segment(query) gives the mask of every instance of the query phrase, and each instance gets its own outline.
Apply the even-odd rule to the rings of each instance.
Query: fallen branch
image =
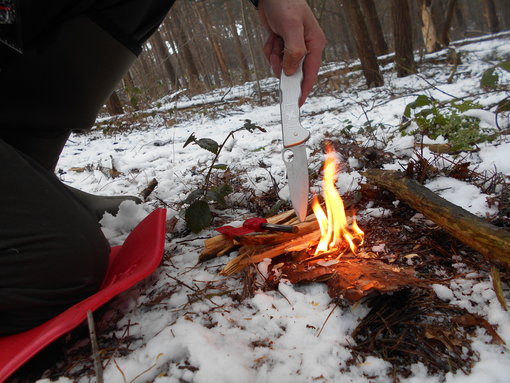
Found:
[[[441,227],[454,237],[481,254],[492,262],[500,263],[510,271],[510,232],[504,230],[489,223],[454,204],[442,198],[427,188],[415,181],[405,177],[401,172],[376,169],[370,169],[363,173],[369,182],[386,189],[393,193],[398,199],[405,202]]]
[[[154,178],[149,182],[148,186],[140,193],[140,195],[145,202],[149,196],[154,190],[158,184],[158,182],[156,178]]]

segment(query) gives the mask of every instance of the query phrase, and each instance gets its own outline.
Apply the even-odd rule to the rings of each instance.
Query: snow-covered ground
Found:
[[[369,310],[364,304],[335,308],[324,284],[297,286],[282,282],[276,291],[257,291],[254,296],[239,300],[244,281],[238,277],[225,278],[217,274],[234,254],[196,265],[205,239],[216,234],[213,227],[198,234],[189,234],[184,237],[168,236],[165,261],[151,277],[114,300],[109,310],[122,313],[114,331],[120,343],[128,326],[130,339],[129,351],[115,356],[105,369],[105,383],[138,382],[173,383],[184,382],[387,382],[392,380],[390,363],[372,356],[358,365],[347,365],[353,340],[350,334]],[[191,99],[177,98],[153,109],[153,116],[145,118],[142,129],[110,130],[107,135],[98,129],[86,135],[72,135],[58,165],[60,177],[65,183],[89,192],[106,195],[127,194],[138,195],[154,177],[160,182],[147,202],[140,206],[126,203],[116,217],[106,215],[101,223],[112,244],[119,244],[140,220],[163,201],[168,208],[168,217],[179,217],[175,231],[182,233],[185,225],[178,209],[187,194],[204,180],[204,173],[213,158],[211,153],[195,145],[182,146],[190,134],[222,142],[229,132],[242,126],[247,118],[268,132],[239,132],[227,144],[217,162],[228,164],[232,173],[241,175],[247,187],[260,194],[272,188],[271,174],[279,185],[281,198],[288,198],[284,166],[281,156],[281,134],[279,105],[256,106],[254,102],[232,103],[216,110],[207,102],[224,97],[224,102],[253,96],[254,84],[231,89],[226,96],[219,91]],[[406,105],[422,93],[442,101],[482,92],[479,82],[484,70],[510,57],[510,38],[502,38],[458,46],[462,61],[451,84],[447,83],[452,67],[445,62],[423,64],[418,75],[398,79],[393,71],[385,71],[385,87],[367,90],[350,74],[351,88],[343,90],[318,89],[302,108],[302,125],[311,131],[309,153],[320,146],[325,134],[337,137],[346,125],[351,124],[354,136],[369,118],[375,130],[372,134],[356,136],[361,146],[374,145],[396,155],[400,159],[384,167],[388,169],[401,169],[402,158],[413,155],[413,148],[418,139],[411,136],[402,137],[396,132]],[[447,285],[435,285],[438,297],[480,315],[491,323],[504,341],[510,345],[510,316],[498,302],[488,275],[475,279],[454,279]],[[468,376],[459,371],[445,375],[445,382],[509,382],[510,353],[505,345],[493,345],[484,329],[479,329],[472,343],[480,358]],[[454,178],[441,177],[428,182],[427,186],[445,198],[482,217],[496,213],[496,207],[487,205],[487,196],[477,187]],[[510,139],[504,134],[491,143],[481,143],[479,152],[463,153],[476,171],[495,170],[510,176]],[[253,215],[245,209],[247,196],[235,190],[228,200],[240,208],[217,212],[234,225]],[[411,383],[430,383],[444,381],[442,376],[428,374],[424,365],[417,364],[412,367],[412,375],[399,381]],[[357,170],[339,175],[338,186],[341,193],[357,188],[362,177]],[[505,98],[505,91],[474,98],[485,107]],[[62,373],[58,383],[71,383],[85,361]],[[495,126],[493,109],[478,114],[484,125]],[[310,155],[310,168],[318,170],[323,159],[321,154]],[[121,176],[112,179],[100,167],[111,168],[112,159]],[[277,80],[267,80],[262,85],[276,92]],[[179,111],[183,108],[200,104],[195,113]],[[80,376],[79,383],[94,381],[90,376]],[[502,81],[509,85],[509,74],[502,71]],[[510,299],[510,291],[505,283],[505,295]],[[430,157],[432,153],[425,147],[423,154]],[[161,297],[157,304],[152,304],[155,296]],[[102,127],[108,126],[108,120],[101,120]],[[101,317],[96,320],[101,334]],[[355,168],[355,159],[346,159]],[[262,160],[268,169],[259,167]],[[108,312],[102,320],[108,321]]]

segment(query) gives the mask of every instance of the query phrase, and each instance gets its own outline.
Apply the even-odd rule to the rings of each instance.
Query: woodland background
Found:
[[[261,51],[267,34],[260,23],[256,9],[247,0],[178,0],[157,32],[147,41],[140,56],[109,100],[105,111],[111,116],[143,109],[164,96],[182,94],[189,96],[219,88],[228,87],[250,81],[257,82],[272,75]],[[309,4],[328,38],[322,65],[332,62],[349,62],[359,58],[368,87],[379,86],[383,81],[378,64],[382,60],[394,60],[399,77],[419,71],[419,60],[415,63],[415,58],[448,46],[449,41],[491,33],[496,33],[510,28],[510,0],[309,0]],[[342,82],[342,72],[328,73],[328,80],[318,84],[335,89],[348,86]],[[252,101],[262,103],[264,99],[260,86],[255,86],[257,93]],[[413,57],[413,51],[421,54]]]

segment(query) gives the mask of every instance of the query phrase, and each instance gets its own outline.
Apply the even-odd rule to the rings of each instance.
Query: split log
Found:
[[[277,245],[261,246],[252,246],[245,247],[246,251],[229,262],[219,274],[226,276],[234,274],[253,264],[261,262],[267,258],[273,258],[282,254],[294,251],[299,251],[308,248],[309,244],[314,241],[317,241],[320,236],[320,231],[314,231]]]
[[[245,246],[256,245],[275,245],[290,241],[296,238],[313,231],[317,231],[319,227],[318,223],[314,215],[310,215],[304,222],[300,223],[294,224],[298,229],[296,233],[277,233],[257,232],[234,237],[235,241],[241,245]]]
[[[304,222],[300,222],[296,216],[294,210],[289,210],[277,215],[267,218],[268,223],[275,224],[296,225],[298,229],[299,233],[285,234],[281,233],[277,234],[264,232],[245,235],[233,238],[230,238],[222,234],[205,240],[204,249],[200,255],[198,262],[203,262],[213,258],[224,255],[236,248],[240,246],[244,246],[278,244],[288,241],[308,233],[319,229],[318,223],[313,213],[307,216]],[[344,199],[344,206],[346,209],[355,204],[359,200],[357,196],[355,199]],[[309,205],[308,212],[312,211]],[[317,234],[317,238],[321,237]]]
[[[204,249],[200,254],[198,262],[200,263],[218,256],[221,256],[227,253],[231,250],[235,248],[237,245],[232,238],[227,237],[226,235],[220,234],[204,241]]]
[[[299,228],[299,233],[272,233],[262,232],[244,235],[232,238],[222,234],[209,238],[204,241],[204,249],[200,254],[198,262],[203,262],[213,258],[221,256],[226,254],[238,246],[273,245],[289,241],[297,237],[318,229],[318,224],[313,214],[309,215],[304,222],[299,223],[293,210],[290,210],[275,216],[267,218],[268,223],[277,224],[295,225]]]
[[[415,181],[405,177],[401,172],[376,169],[370,169],[363,173],[369,182],[386,189],[393,193],[398,199],[405,202],[441,227],[454,237],[481,254],[492,262],[500,263],[510,270],[510,232],[489,223],[454,204],[442,198],[427,188]]]

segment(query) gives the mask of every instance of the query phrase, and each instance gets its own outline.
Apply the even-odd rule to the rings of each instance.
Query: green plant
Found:
[[[210,226],[212,219],[210,204],[214,202],[217,206],[225,208],[227,204],[225,199],[232,191],[230,184],[211,185],[211,175],[214,170],[225,170],[229,167],[225,164],[217,164],[220,153],[227,142],[236,133],[244,130],[252,133],[257,130],[265,132],[263,128],[254,124],[250,120],[246,120],[243,126],[230,132],[221,144],[210,138],[203,138],[197,139],[194,133],[189,136],[183,147],[194,144],[214,154],[214,157],[205,176],[202,186],[190,192],[184,202],[189,206],[185,210],[185,219],[187,227],[193,232],[197,233]]]
[[[503,84],[500,84],[500,74],[501,70],[508,72],[510,72],[510,61],[504,61],[484,71],[484,72],[480,81],[480,87],[486,90],[493,90],[503,88]]]
[[[470,101],[442,103],[432,97],[424,95],[419,95],[415,100],[407,105],[405,109],[404,114],[407,120],[401,127],[401,135],[413,135],[418,134],[435,139],[440,136],[446,138],[451,145],[452,151],[471,150],[473,146],[482,142],[491,141],[497,137],[497,130],[488,128],[484,129],[480,128],[479,119],[474,117],[467,116],[462,113],[468,110],[480,108],[480,105]],[[416,124],[416,129],[411,128],[412,122]]]

